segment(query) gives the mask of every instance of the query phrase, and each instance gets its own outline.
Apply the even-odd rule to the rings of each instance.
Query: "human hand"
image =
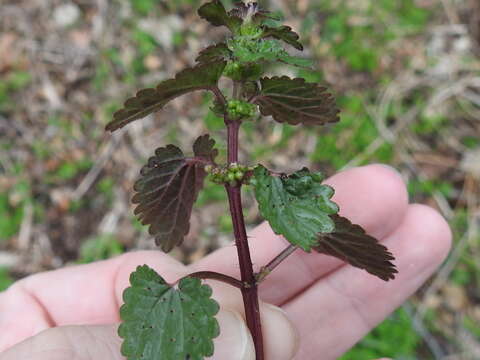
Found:
[[[449,227],[440,215],[424,205],[408,205],[405,187],[398,174],[385,166],[373,165],[345,171],[326,181],[338,191],[334,198],[341,208],[341,214],[358,223],[387,246],[395,256],[399,273],[394,281],[384,282],[363,271],[344,264],[340,260],[320,254],[306,254],[298,250],[269,275],[260,287],[262,321],[267,360],[297,360],[336,359],[409,297],[437,268],[449,251],[451,238]],[[119,351],[121,341],[116,334],[122,290],[128,285],[129,274],[139,265],[148,264],[171,283],[191,272],[203,270],[215,271],[238,277],[238,261],[234,246],[221,249],[194,264],[187,267],[159,251],[129,253],[110,260],[33,275],[14,284],[7,292],[0,294],[0,353],[0,360],[123,359]],[[219,282],[208,281],[214,290],[214,298],[222,305],[218,317],[222,334],[215,340],[215,359],[247,360],[254,359],[253,345],[241,316],[243,312],[243,303],[239,291]],[[267,263],[287,245],[286,241],[272,232],[268,225],[264,224],[254,230],[249,238],[254,266],[258,268]]]

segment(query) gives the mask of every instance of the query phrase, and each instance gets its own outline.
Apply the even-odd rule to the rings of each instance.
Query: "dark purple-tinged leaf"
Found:
[[[244,83],[242,95],[249,99],[254,97],[255,95],[259,93],[259,89],[258,84],[256,81],[248,81]]]
[[[154,156],[149,159],[147,164],[142,168],[140,177],[134,185],[134,189],[137,193],[133,198],[132,202],[139,205],[135,208],[134,213],[144,225],[149,225],[149,233],[155,237],[155,242],[166,252],[170,251],[174,246],[181,244],[185,236],[189,231],[189,222],[193,205],[202,187],[206,173],[203,165],[213,163],[218,152],[214,147],[215,142],[207,134],[198,138],[193,145],[194,157],[186,157],[178,147],[170,145],[156,149]]]
[[[199,8],[198,13],[200,17],[206,20],[215,26],[225,26],[229,28],[233,33],[237,33],[239,29],[243,22],[243,20],[234,14],[227,13],[227,12],[221,1],[217,0],[213,0],[205,4]]]
[[[385,281],[394,279],[397,270],[392,262],[395,258],[384,245],[380,244],[377,239],[367,234],[361,226],[352,223],[346,218],[336,215],[332,215],[331,217],[335,224],[335,231],[328,234],[318,234],[319,245],[313,248],[318,252],[333,256],[339,258],[353,266],[363,269]]]
[[[202,160],[206,160],[209,163],[213,163],[215,159],[218,154],[218,150],[214,148],[216,142],[207,134],[202,136],[201,136],[194,142],[193,149],[195,157],[196,157]]]
[[[278,122],[296,125],[301,123],[305,125],[322,125],[339,121],[338,110],[336,106],[334,97],[330,94],[326,92],[326,88],[314,83],[307,83],[303,78],[291,78],[285,76],[281,77],[267,77],[260,79],[261,88],[258,94],[253,97],[252,101],[260,106],[260,112],[265,116],[271,116]]]
[[[219,304],[211,298],[212,290],[208,285],[202,285],[199,279],[187,277],[179,281],[178,288],[171,287],[163,278],[147,265],[139,266],[130,276],[130,287],[124,290],[123,295],[124,304],[120,307],[120,314],[122,321],[117,332],[122,339],[121,353],[129,360],[158,360],[162,359],[175,360],[200,360],[213,355],[214,351],[213,339],[219,335],[220,331],[218,323],[215,317],[219,310]]]
[[[196,59],[197,62],[202,63],[206,63],[214,61],[218,61],[227,60],[232,56],[232,52],[227,47],[226,43],[219,43],[208,47],[201,51]]]
[[[154,112],[159,110],[170,101],[181,95],[198,90],[207,90],[217,85],[218,81],[221,76],[226,65],[226,61],[217,61],[215,62],[203,63],[191,68],[186,69],[177,74],[175,78],[161,82],[156,88],[143,89],[138,92],[135,97],[130,98],[124,103],[124,108],[118,111],[114,115],[114,120],[106,126],[106,130],[110,131],[114,131],[122,127],[135,120],[140,119]]]
[[[277,28],[265,26],[263,27],[264,31],[262,37],[272,37],[285,42],[297,49],[303,51],[303,45],[299,41],[299,36],[296,32],[292,31],[292,28],[288,26],[282,26]]]
[[[249,7],[248,5],[241,1],[234,3],[234,8],[228,12],[229,15],[238,17],[239,18],[243,19],[247,16]]]

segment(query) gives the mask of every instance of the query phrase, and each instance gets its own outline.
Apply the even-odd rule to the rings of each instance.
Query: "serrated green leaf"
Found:
[[[179,96],[198,90],[207,90],[216,85],[226,65],[226,61],[213,61],[215,62],[203,63],[191,68],[188,68],[177,74],[175,78],[161,82],[156,88],[143,89],[138,92],[135,97],[130,98],[124,103],[124,108],[118,111],[114,115],[114,120],[106,126],[106,130],[110,131],[114,131],[122,127],[135,120],[140,119],[162,108],[170,101]]]
[[[206,20],[215,26],[225,26],[229,28],[233,33],[237,33],[239,29],[243,22],[244,21],[233,13],[228,13],[222,3],[218,0],[214,0],[205,4],[199,8],[198,13],[200,17]]]
[[[220,332],[218,323],[215,317],[219,310],[219,304],[211,298],[212,290],[208,285],[202,285],[199,279],[186,277],[180,281],[177,289],[167,284],[163,278],[146,265],[138,267],[130,276],[130,287],[124,290],[123,295],[124,304],[120,307],[120,314],[122,321],[117,332],[122,339],[121,353],[129,360],[183,360],[187,359],[198,360],[213,355],[214,351],[213,339],[217,337]]]
[[[272,37],[285,42],[299,50],[303,50],[303,45],[299,41],[299,35],[293,31],[291,27],[285,25],[280,27],[274,27],[264,26],[263,28],[264,32],[262,37]]]
[[[259,40],[253,39],[247,36],[239,36],[227,40],[227,45],[233,54],[234,58],[241,62],[247,63],[247,62],[270,61],[277,61],[281,55],[285,55],[286,53],[278,41],[274,40]]]
[[[208,47],[201,51],[196,59],[197,62],[201,63],[205,63],[213,61],[229,60],[232,55],[231,51],[228,48],[226,44],[222,42]]]
[[[203,181],[207,174],[204,170],[204,164],[213,162],[218,152],[214,147],[215,142],[207,134],[198,138],[193,145],[194,157],[185,157],[183,153],[178,147],[171,145],[157,149],[154,156],[149,159],[147,164],[142,168],[140,177],[134,185],[134,190],[138,193],[133,197],[132,202],[139,205],[133,210],[143,225],[150,225],[149,232],[155,238],[155,242],[166,252],[170,251],[174,246],[181,244],[185,236],[189,231],[189,222],[193,205],[203,185]]]
[[[336,214],[339,210],[337,205],[330,200],[334,193],[333,189],[326,185],[322,185],[318,174],[312,174],[305,168],[289,176],[272,176],[264,166],[260,165],[254,169],[254,178],[255,196],[259,205],[260,213],[269,223],[275,233],[282,235],[292,244],[310,253],[311,248],[318,245],[318,233],[331,233],[335,228],[334,223],[329,215]]]
[[[397,271],[394,264],[391,261],[395,259],[385,246],[379,243],[377,239],[367,234],[361,226],[352,223],[346,218],[336,215],[332,215],[331,217],[335,224],[335,231],[328,234],[318,234],[319,245],[313,247],[315,251],[339,258],[353,266],[363,269],[372,274],[386,281],[393,279]]]
[[[264,62],[271,63],[280,62],[301,67],[311,67],[314,63],[309,59],[293,56],[286,52],[280,42],[274,39],[256,39],[249,36],[238,36],[227,40],[227,46],[230,51],[232,57],[237,61],[244,63],[253,63]]]
[[[282,77],[267,77],[260,79],[261,88],[258,94],[252,100],[259,105],[262,115],[267,116],[271,116],[278,122],[296,125],[301,123],[307,125],[323,125],[327,123],[340,121],[338,115],[339,111],[336,106],[335,100],[331,94],[325,92],[326,88],[313,83],[307,83],[303,78],[291,78],[284,76]]]
[[[243,83],[247,81],[255,81],[259,79],[263,75],[264,71],[264,67],[259,63],[251,62],[247,63],[229,62],[226,67],[224,72],[224,76],[228,77],[236,81],[239,81]]]
[[[285,186],[286,191],[292,194],[301,198],[309,198],[317,196],[327,196],[329,199],[333,194],[333,190],[331,187],[322,185],[321,184],[324,179],[324,175],[320,172],[316,172],[312,173],[308,168],[304,167],[304,168],[294,173],[287,177],[283,177],[284,188]]]

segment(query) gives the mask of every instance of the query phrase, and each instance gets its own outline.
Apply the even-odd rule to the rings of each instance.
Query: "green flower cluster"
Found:
[[[253,39],[257,39],[261,37],[263,35],[264,31],[264,30],[257,25],[253,23],[249,22],[250,23],[245,23],[241,26],[240,31],[240,35],[249,37]]]
[[[236,60],[242,63],[257,62],[259,61],[276,62],[280,56],[286,53],[279,41],[274,39],[256,39],[249,36],[236,36],[238,37],[231,38],[227,40],[227,45]]]
[[[248,171],[252,171],[254,167],[249,167],[235,163],[232,163],[227,166],[221,167],[215,167],[211,165],[205,166],[205,170],[209,175],[209,179],[213,182],[217,184],[223,185],[228,183],[232,186],[236,186],[241,182],[245,183],[245,175]]]
[[[242,70],[242,66],[238,62],[230,61],[226,66],[224,70],[223,75],[228,77],[234,80],[240,80],[241,78]]]
[[[302,67],[311,67],[313,64],[312,60],[290,55],[284,48],[281,42],[276,39],[253,38],[250,36],[244,36],[240,35],[227,40],[227,46],[232,53],[235,60],[243,64],[248,63],[276,63],[280,62]]]
[[[264,72],[264,68],[261,64],[251,63],[240,63],[236,61],[230,61],[226,66],[224,70],[223,75],[237,81],[248,80],[258,80]]]
[[[240,100],[229,100],[227,106],[227,113],[232,119],[249,118],[254,116],[256,112],[256,105]]]

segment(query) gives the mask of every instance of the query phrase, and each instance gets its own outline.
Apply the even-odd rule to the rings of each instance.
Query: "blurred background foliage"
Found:
[[[139,88],[153,85],[192,63],[198,51],[225,35],[223,29],[212,29],[196,17],[197,0],[1,0],[0,5],[0,291],[15,279],[72,263],[84,263],[111,257],[131,249],[153,249],[153,242],[131,213],[131,188],[141,165],[156,147],[172,142],[188,148],[197,135],[210,130],[225,154],[222,120],[208,110],[209,97],[198,93],[173,101],[163,112],[136,123],[112,136],[104,133],[104,126],[125,98]],[[453,251],[440,270],[408,302],[342,358],[360,360],[384,356],[400,359],[480,359],[480,205],[480,6],[477,0],[274,0],[260,2],[283,15],[287,23],[300,32],[308,56],[316,60],[313,70],[272,69],[327,84],[337,97],[343,121],[327,128],[302,129],[265,120],[247,123],[242,134],[242,158],[249,163],[263,162],[279,170],[289,171],[307,165],[330,174],[346,168],[374,162],[388,163],[399,170],[407,183],[411,201],[425,203],[438,209],[450,222],[455,236]],[[210,183],[200,196],[193,215],[191,231],[183,245],[172,253],[186,264],[231,241],[231,222],[226,213],[224,190]],[[249,227],[261,221],[252,196],[247,193],[245,204]]]

